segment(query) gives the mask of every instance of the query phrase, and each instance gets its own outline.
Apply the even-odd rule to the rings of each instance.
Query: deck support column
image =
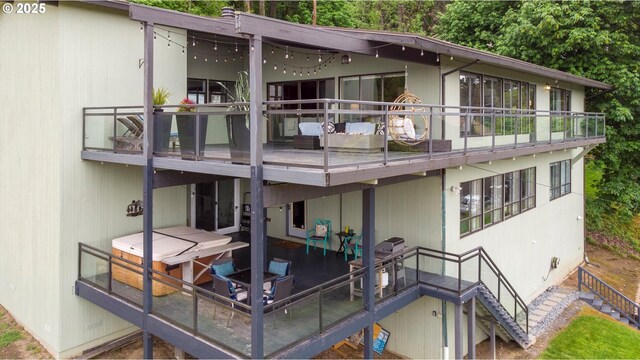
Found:
[[[476,337],[475,335],[476,325],[475,321],[476,317],[476,309],[475,297],[472,297],[468,303],[467,313],[467,317],[468,343],[468,350],[467,359],[476,359],[475,349],[476,351]]]
[[[492,357],[492,359],[496,360],[496,340],[495,327],[495,323],[492,321],[490,321],[490,345]]]
[[[374,318],[375,296],[375,254],[374,249],[375,241],[374,237],[375,225],[375,188],[370,188],[362,191],[362,204],[363,236],[362,263],[366,270],[364,275],[363,290],[363,295],[364,307],[368,314],[369,318],[368,325],[364,330],[364,359],[374,359],[373,344],[373,330]]]
[[[462,321],[463,313],[462,304],[456,302],[454,311],[455,313],[455,330],[454,328],[455,336],[454,334],[455,340],[455,359],[463,359],[463,348],[462,325]]]
[[[252,35],[249,40],[250,47],[249,62],[249,82],[251,98],[250,103],[250,152],[251,174],[251,245],[250,249],[251,257],[251,286],[250,291],[251,295],[251,357],[255,359],[265,358],[264,349],[264,320],[262,296],[263,291],[265,247],[266,238],[264,217],[263,178],[262,132],[263,128],[262,113],[262,36]]]
[[[154,54],[153,49],[154,23],[144,23],[144,63],[143,108],[145,119],[145,130],[143,133],[143,149],[145,161],[145,166],[143,166],[143,203],[144,207],[143,218],[143,328],[143,353],[145,359],[153,359],[153,339],[147,328],[147,319],[152,309],[152,263],[153,245],[152,241],[153,227],[153,181],[154,177],[153,156],[153,103],[152,99]]]

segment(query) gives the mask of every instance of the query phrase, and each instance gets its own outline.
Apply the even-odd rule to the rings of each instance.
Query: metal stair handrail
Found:
[[[578,268],[578,290],[582,292],[582,286],[584,286],[590,290],[615,310],[626,318],[637,327],[640,328],[640,305],[627,297],[592,273],[580,266]]]

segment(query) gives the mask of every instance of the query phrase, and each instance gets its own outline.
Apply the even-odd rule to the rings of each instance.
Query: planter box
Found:
[[[328,134],[328,144],[329,150],[339,151],[360,152],[376,152],[384,148],[384,135],[373,134],[369,135],[336,134]]]
[[[294,141],[294,146],[293,144],[294,149],[305,149],[316,150],[321,148],[320,141],[320,137],[312,135],[297,135],[293,137]]]

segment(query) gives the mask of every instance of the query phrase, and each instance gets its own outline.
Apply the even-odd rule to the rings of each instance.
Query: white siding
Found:
[[[37,338],[49,349],[56,349],[61,337],[59,330],[61,319],[59,308],[61,291],[71,292],[70,288],[62,289],[59,285],[61,260],[59,256],[61,185],[61,170],[59,166],[62,156],[59,140],[62,130],[59,125],[60,98],[58,97],[61,59],[58,45],[59,25],[58,8],[48,6],[46,16],[34,15],[0,14],[0,100],[2,107],[0,122],[3,127],[0,137],[0,221],[0,244],[1,250],[0,271],[0,303]],[[74,155],[79,159],[79,148]]]

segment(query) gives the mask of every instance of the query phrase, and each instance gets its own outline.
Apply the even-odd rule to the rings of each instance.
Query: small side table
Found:
[[[343,238],[355,235],[355,234],[356,233],[352,232],[347,233],[347,232],[342,231],[335,234],[339,239],[340,241],[339,248],[336,254],[336,257],[341,255],[345,253],[346,251],[344,242]]]

